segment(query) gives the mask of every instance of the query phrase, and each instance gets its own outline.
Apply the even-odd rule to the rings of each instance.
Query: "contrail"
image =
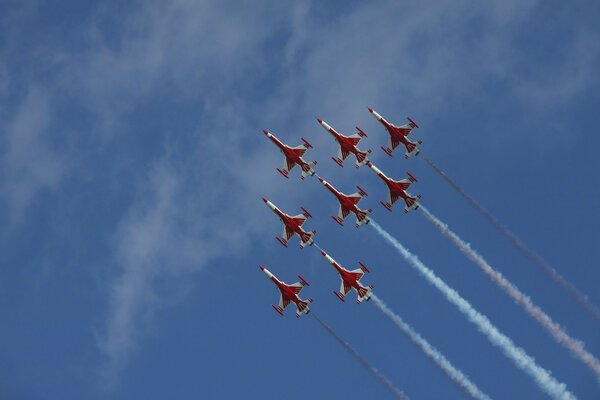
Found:
[[[360,364],[368,370],[391,392],[399,399],[406,400],[407,398],[402,391],[393,384],[386,376],[373,366],[362,356],[347,342],[342,338],[327,324],[322,320],[313,312],[312,315],[317,322],[330,334],[351,354],[357,359]]]
[[[571,337],[555,322],[543,311],[515,286],[494,269],[475,251],[446,225],[433,215],[424,207],[420,205],[420,209],[427,219],[435,225],[446,236],[472,261],[478,266],[496,283],[510,296],[517,302],[535,319],[546,328],[549,332],[557,341],[565,346],[578,358],[586,365],[596,373],[597,379],[600,379],[600,362],[590,353],[585,350],[582,342]]]
[[[432,169],[440,175],[452,188],[464,198],[478,211],[502,234],[518,249],[530,260],[581,305],[598,321],[600,321],[600,310],[588,300],[588,296],[582,293],[557,272],[557,271],[532,250],[512,232],[507,228],[482,206],[478,203],[444,172],[428,158],[423,156],[424,160],[430,165]]]
[[[501,348],[506,356],[512,360],[518,368],[530,375],[542,390],[555,399],[575,399],[574,395],[566,389],[566,385],[558,381],[546,370],[537,365],[534,359],[523,350],[515,345],[510,338],[503,334],[490,322],[488,318],[477,311],[459,293],[449,286],[431,270],[424,265],[420,260],[381,227],[371,218],[370,225],[383,238],[389,243],[404,257],[406,261],[422,275],[445,296],[447,300],[454,304],[481,332],[485,334],[491,343]]]
[[[380,299],[372,292],[371,299],[378,309],[390,319],[404,334],[408,336],[411,341],[420,348],[427,357],[431,360],[453,381],[463,390],[473,398],[481,400],[490,400],[490,397],[485,394],[460,371],[449,362],[437,349],[432,346],[415,331],[411,326],[406,323],[396,314]]]

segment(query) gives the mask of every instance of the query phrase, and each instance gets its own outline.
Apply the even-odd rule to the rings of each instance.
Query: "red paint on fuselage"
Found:
[[[388,187],[390,193],[395,194],[400,197],[406,202],[407,199],[413,199],[413,196],[411,196],[407,193],[405,189],[403,189],[401,184],[392,180],[386,176],[382,173],[378,173],[380,177]]]
[[[292,160],[296,164],[300,166],[303,171],[309,171],[310,167],[307,162],[305,162],[295,149],[293,149],[283,143],[277,138],[272,134],[268,137],[277,145],[286,158]]]
[[[349,196],[346,196],[342,193],[336,190],[333,186],[328,183],[326,183],[326,187],[335,195],[338,200],[339,203],[345,208],[351,211],[352,213],[356,214],[361,211],[359,211],[355,203],[351,200]]]
[[[341,134],[336,131],[332,127],[326,130],[328,130],[338,143],[342,149],[347,151],[357,156],[357,153],[365,153],[360,151],[354,143],[352,139]]]
[[[367,289],[363,286],[358,282],[358,280],[351,272],[340,266],[336,261],[331,264],[338,273],[343,281],[347,284],[353,288],[358,292],[358,288]]]
[[[280,291],[283,298],[291,301],[298,305],[298,303],[304,303],[304,301],[300,300],[297,294],[287,285],[276,278],[272,277],[271,279],[276,285]]]
[[[400,128],[393,125],[388,122],[382,117],[380,121],[384,126],[387,130],[391,137],[396,139],[402,143],[406,147],[413,143],[405,137],[411,132],[412,128]]]

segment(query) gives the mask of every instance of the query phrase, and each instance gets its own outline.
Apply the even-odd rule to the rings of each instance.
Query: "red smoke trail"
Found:
[[[342,338],[327,324],[323,321],[313,312],[312,315],[317,322],[330,334],[351,354],[357,359],[360,364],[368,370],[391,392],[399,399],[406,400],[407,398],[402,391],[395,386],[386,376],[373,366],[362,356],[347,342]]]
[[[451,179],[435,164],[427,157],[422,158],[458,193],[464,198],[478,211],[502,234],[518,249],[539,268],[544,272],[556,283],[561,287],[576,301],[581,305],[600,323],[600,311],[596,306],[589,302],[588,297],[577,289],[556,271],[553,267],[548,264],[537,254],[523,243],[516,235],[503,225],[489,212],[479,204],[457,184]]]
[[[511,297],[518,303],[535,319],[560,343],[565,346],[586,365],[596,373],[597,379],[600,379],[600,362],[590,353],[585,350],[581,341],[576,340],[570,336],[554,321],[515,286],[494,269],[475,251],[446,225],[433,215],[424,207],[420,205],[419,209],[427,219],[431,222],[446,236],[472,261],[478,266]]]

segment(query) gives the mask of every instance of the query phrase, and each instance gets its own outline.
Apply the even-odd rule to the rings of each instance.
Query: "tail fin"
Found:
[[[301,240],[300,247],[303,248],[307,245],[312,245],[313,243],[313,237],[316,233],[316,229],[312,231],[308,232],[302,232],[300,236]]]
[[[372,209],[365,210],[367,211],[359,210],[356,214],[356,219],[357,217],[356,226],[357,228],[361,226],[362,224],[370,222],[369,221],[369,216],[372,211]]]
[[[298,301],[298,303],[296,303],[297,307],[296,317],[299,317],[304,314],[308,314],[310,311],[309,305],[312,303],[312,299],[308,299],[305,301]]]
[[[315,174],[315,172],[313,169],[313,168],[317,163],[317,161],[312,161],[301,166],[302,170],[301,178],[304,179],[305,177],[310,175],[311,176]]]
[[[368,153],[367,152],[357,151],[356,153],[357,163],[362,165],[365,161],[367,157]]]
[[[370,291],[372,290],[372,286],[365,287],[359,286],[358,290],[358,296],[357,303],[360,303],[365,300],[369,300],[370,298]]]
[[[408,142],[405,144],[407,151],[405,155],[405,158],[407,158],[414,153],[414,155],[418,155],[420,153],[419,152],[418,148],[422,142],[421,141],[415,142],[406,141]]]
[[[417,202],[420,197],[420,195],[416,196],[409,196],[405,198],[406,208],[405,206],[404,212],[406,213],[411,209],[416,209],[418,208],[418,204]]]

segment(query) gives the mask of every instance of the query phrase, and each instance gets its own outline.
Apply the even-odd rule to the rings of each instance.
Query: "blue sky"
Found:
[[[419,213],[388,212],[377,203],[386,196],[383,185],[368,169],[340,168],[328,158],[337,153],[336,145],[314,119],[320,117],[345,134],[358,125],[369,134],[360,147],[373,149],[372,160],[390,176],[400,178],[408,169],[420,179],[410,190],[422,194],[423,203],[593,353],[600,356],[600,331],[596,322],[520,254],[418,157],[405,161],[399,153],[390,159],[378,148],[388,140],[384,130],[366,110],[371,106],[391,121],[401,123],[408,114],[421,125],[412,135],[424,142],[421,150],[596,304],[600,304],[600,281],[597,227],[600,223],[600,190],[597,184],[600,69],[600,7],[594,2],[565,3],[556,1],[358,2],[198,2],[181,0],[173,2],[4,2],[0,7],[0,268],[0,399],[252,398],[387,398],[386,390],[310,318],[279,317],[270,306],[279,295],[256,267],[261,263],[287,283],[301,273],[312,285],[302,293],[314,299],[313,310],[411,398],[461,398],[465,396],[371,304],[342,303],[330,292],[340,286],[336,274],[315,249],[283,248],[272,238],[281,233],[281,224],[260,199],[265,195],[290,214],[305,206],[314,216],[305,226],[317,230],[316,242],[349,269],[361,259],[372,271],[363,280],[374,285],[377,295],[492,398],[546,398],[540,390],[369,227],[338,226],[328,217],[338,211],[333,197],[315,180],[300,181],[296,170],[287,181],[274,170],[282,165],[281,155],[260,131],[266,128],[294,146],[305,136],[314,146],[306,158],[318,160],[317,172],[347,194],[359,183],[370,194],[360,205],[374,208],[373,217],[581,399],[599,397],[600,387],[593,374],[554,340],[471,263]]]

